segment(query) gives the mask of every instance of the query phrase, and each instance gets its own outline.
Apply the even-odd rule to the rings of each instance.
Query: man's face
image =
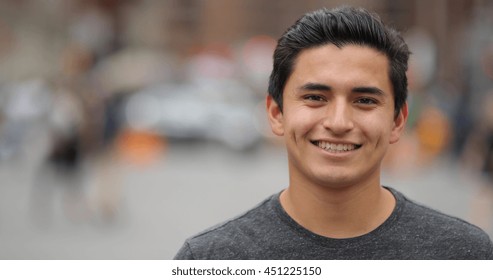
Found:
[[[294,69],[285,86],[283,94],[283,113],[271,97],[267,97],[267,109],[272,129],[274,133],[285,138],[288,154],[291,184],[305,184],[310,183],[326,187],[341,187],[375,183],[380,183],[380,165],[390,143],[397,142],[407,119],[407,105],[403,107],[397,118],[394,118],[394,99],[389,74],[389,62],[385,55],[369,47],[353,45],[347,45],[340,49],[331,44],[303,50],[295,61]]]

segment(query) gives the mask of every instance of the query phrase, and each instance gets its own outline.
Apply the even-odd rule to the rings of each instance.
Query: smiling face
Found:
[[[349,45],[339,48],[331,44],[321,46],[303,50],[296,59],[293,71],[285,86],[283,94],[283,113],[271,97],[267,97],[267,109],[272,130],[277,135],[284,137],[288,153],[290,180],[291,186],[308,184],[325,187],[343,187],[365,184],[380,185],[380,165],[389,145],[398,141],[407,117],[407,105],[394,118],[394,99],[389,74],[389,62],[385,55],[369,47],[353,45]]]

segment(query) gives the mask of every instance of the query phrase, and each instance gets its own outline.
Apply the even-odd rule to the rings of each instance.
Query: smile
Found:
[[[349,144],[332,143],[324,141],[312,141],[313,144],[327,151],[332,152],[338,153],[350,151],[358,149],[363,145]]]

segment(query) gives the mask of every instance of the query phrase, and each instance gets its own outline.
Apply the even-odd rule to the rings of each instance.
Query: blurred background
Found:
[[[239,214],[288,186],[287,159],[282,142],[271,134],[264,111],[264,100],[276,41],[289,26],[304,13],[322,7],[333,7],[343,4],[362,6],[378,12],[384,20],[402,31],[413,53],[409,73],[410,116],[406,134],[392,149],[385,160],[383,183],[396,188],[415,200],[478,225],[493,236],[493,16],[493,1],[399,0],[349,1],[295,0],[272,1],[250,0],[0,0],[0,259],[171,259],[187,237],[212,225]]]

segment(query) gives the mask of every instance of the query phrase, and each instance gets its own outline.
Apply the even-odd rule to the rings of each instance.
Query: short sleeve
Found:
[[[194,258],[188,242],[186,241],[177,253],[174,258],[174,260],[194,260]]]
[[[486,260],[493,260],[493,243],[491,239],[489,239],[489,254],[486,258]]]

